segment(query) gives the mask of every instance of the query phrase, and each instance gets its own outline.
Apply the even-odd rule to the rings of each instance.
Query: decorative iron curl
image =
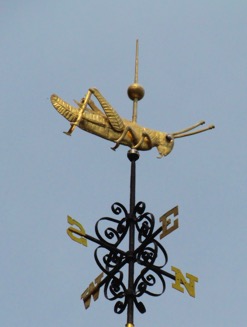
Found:
[[[137,220],[136,228],[138,232],[138,241],[141,243],[148,238],[152,236],[155,224],[155,222],[154,215],[148,212],[147,212],[140,215]]]
[[[146,204],[143,202],[141,201],[139,202],[135,205],[133,214],[136,216],[136,214],[142,215],[145,211],[146,207]]]
[[[144,268],[136,279],[134,284],[134,288],[136,296],[136,297],[140,297],[141,296],[145,293],[152,296],[159,296],[165,292],[166,286],[165,280],[160,270],[159,269],[145,268]],[[161,291],[157,293],[158,292],[153,292],[149,290],[152,287],[156,285],[157,281],[157,278],[161,283]]]
[[[119,271],[113,276],[111,276],[105,285],[104,290],[104,294],[107,299],[111,301],[118,300],[115,304],[114,307],[114,312],[118,314],[119,314],[123,313],[127,306],[129,297],[133,297],[134,302],[136,307],[139,311],[141,313],[145,313],[146,309],[143,303],[137,301],[136,296],[133,292],[134,291],[129,291],[125,286],[123,282],[123,272]],[[116,275],[120,275],[117,277]],[[121,301],[118,299],[122,299]]]
[[[111,276],[105,284],[104,289],[104,294],[107,299],[111,301],[124,298],[124,300],[122,301],[117,301],[114,306],[114,312],[118,314],[120,314],[126,309],[127,305],[127,299],[126,295],[127,291],[125,286],[123,282],[123,272],[119,271],[113,276]]]
[[[98,221],[95,226],[95,230],[96,234],[97,235],[99,240],[106,243],[110,245],[118,246],[124,238],[128,230],[129,225],[128,227],[127,221],[128,213],[125,207],[120,203],[117,202],[112,205],[111,209],[114,214],[118,215],[122,213],[124,214],[124,216],[120,221],[116,219],[108,217],[104,217],[98,220]],[[104,236],[100,231],[100,227],[99,229],[100,222],[101,223],[106,221],[112,223],[116,226],[114,227],[107,227],[104,232]]]
[[[162,245],[157,241],[155,239],[151,239],[143,248],[142,243],[136,250],[136,260],[139,264],[144,266],[148,268],[153,268],[151,267],[158,268],[162,268],[167,264],[168,260],[168,256],[166,251]],[[156,264],[155,266],[155,262],[160,252],[162,253],[163,257],[163,263],[158,265]]]
[[[103,246],[99,246],[95,249],[94,253],[94,257],[96,262],[98,266],[105,274],[109,275],[112,269],[119,269],[123,266],[123,262],[125,259],[125,255],[119,252],[114,250],[114,249],[108,252],[107,254],[103,255],[103,257],[99,254],[98,253],[100,249],[105,249],[105,247]]]
[[[112,204],[111,208],[113,213],[116,215],[118,215],[123,212],[126,218],[128,215],[128,213],[126,208],[125,207],[125,206],[118,202],[114,202],[116,203]]]
[[[159,296],[165,292],[166,286],[165,280],[162,273],[161,269],[166,265],[168,260],[168,256],[165,249],[159,242],[154,239],[150,237],[144,247],[142,243],[136,250],[136,261],[139,265],[146,266],[141,271],[134,283],[134,289],[136,297],[140,297],[145,293],[152,296]],[[161,286],[161,290],[158,292],[156,292],[149,290],[156,285],[158,280],[160,282],[158,286]],[[155,264],[157,258],[160,257],[160,253],[162,253],[163,257],[161,264]]]

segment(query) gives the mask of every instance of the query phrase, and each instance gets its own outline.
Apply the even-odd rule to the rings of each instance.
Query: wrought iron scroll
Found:
[[[131,217],[124,205],[116,201],[111,208],[113,213],[119,216],[119,219],[108,217],[104,217],[99,219],[95,226],[95,232],[98,238],[100,244],[95,250],[94,256],[97,264],[104,273],[105,277],[102,284],[104,284],[104,294],[107,299],[111,301],[116,301],[114,308],[114,312],[120,314],[125,310],[128,304],[128,297],[131,296],[135,305],[139,312],[144,313],[146,310],[144,304],[137,299],[146,294],[153,296],[158,296],[164,293],[166,285],[162,268],[166,265],[168,258],[167,254],[164,248],[154,237],[160,232],[160,228],[154,232],[155,222],[154,214],[145,211],[146,207],[145,202],[138,202],[135,206]],[[128,250],[125,251],[120,248],[129,230],[131,220],[134,221],[139,246],[135,250],[131,257]],[[140,271],[134,280],[133,289],[128,289],[127,279],[122,268],[131,261],[140,266]],[[160,290],[151,290],[159,284]],[[162,258],[162,263],[157,264],[156,260],[159,256],[159,263]]]

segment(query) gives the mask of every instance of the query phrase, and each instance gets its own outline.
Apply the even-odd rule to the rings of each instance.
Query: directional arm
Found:
[[[85,230],[81,224],[70,216],[67,216],[68,223],[71,225],[75,225],[80,228],[78,229],[73,228],[75,227],[70,227],[67,229],[67,233],[70,237],[73,240],[77,242],[83,244],[81,245],[87,246],[87,240],[89,240],[102,246],[110,251],[113,250],[118,253],[122,255],[125,255],[125,252],[117,248],[110,244],[97,239],[87,234],[86,234]],[[75,236],[74,234],[75,234],[81,237],[80,238]]]

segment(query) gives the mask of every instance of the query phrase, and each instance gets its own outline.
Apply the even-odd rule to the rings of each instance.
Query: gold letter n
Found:
[[[195,297],[195,282],[198,282],[198,278],[188,273],[186,273],[186,277],[190,280],[189,281],[188,283],[185,278],[180,269],[179,269],[175,267],[171,267],[172,271],[176,272],[175,273],[175,283],[172,284],[172,287],[177,290],[181,292],[184,292],[184,288],[180,285],[182,284],[186,289],[190,296]]]

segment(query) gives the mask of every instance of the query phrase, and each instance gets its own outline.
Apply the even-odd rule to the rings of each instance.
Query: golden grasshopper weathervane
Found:
[[[177,132],[170,133],[159,131],[141,126],[137,122],[137,102],[143,98],[144,94],[144,88],[138,82],[138,40],[136,46],[136,53],[135,76],[134,83],[128,89],[128,95],[133,102],[133,112],[132,121],[122,118],[103,96],[96,88],[90,88],[85,97],[79,102],[75,101],[78,106],[78,109],[72,106],[53,93],[51,97],[52,104],[56,110],[70,122],[71,126],[68,132],[64,133],[68,135],[72,134],[76,127],[115,143],[115,146],[111,149],[116,150],[120,144],[138,150],[146,151],[156,147],[160,155],[159,158],[166,156],[172,151],[174,144],[174,139],[188,136],[203,132],[215,127],[211,125],[203,129],[191,132],[193,130],[206,122],[200,121],[199,123]],[[92,94],[97,99],[104,112],[99,109],[91,99]]]
[[[179,132],[173,133],[160,132],[143,127],[137,124],[137,105],[144,95],[144,88],[138,84],[138,41],[136,45],[135,74],[134,83],[128,88],[128,94],[133,103],[133,110],[132,121],[121,118],[118,114],[105,99],[97,89],[91,87],[76,109],[55,95],[50,96],[52,103],[56,110],[71,122],[71,127],[66,134],[71,135],[77,126],[86,131],[116,143],[113,149],[115,150],[120,144],[129,146],[128,157],[131,163],[130,186],[130,197],[129,212],[123,204],[116,202],[111,207],[113,214],[118,215],[118,219],[107,217],[100,218],[95,225],[96,238],[88,234],[80,223],[71,217],[67,217],[69,226],[67,232],[70,238],[86,247],[88,240],[98,245],[94,253],[94,258],[101,272],[81,295],[85,308],[89,308],[92,298],[96,301],[99,296],[99,291],[103,287],[105,298],[111,301],[115,301],[114,312],[119,314],[127,310],[127,320],[126,327],[134,327],[134,307],[141,313],[146,313],[145,304],[140,299],[144,294],[157,297],[165,292],[166,286],[166,277],[173,280],[172,287],[181,292],[187,291],[190,296],[195,297],[195,283],[199,281],[196,276],[189,274],[184,275],[180,269],[173,266],[171,268],[174,274],[163,270],[169,260],[166,250],[155,237],[159,236],[160,240],[179,228],[178,211],[178,206],[171,209],[159,218],[160,226],[155,231],[155,225],[157,221],[152,213],[146,211],[146,206],[144,202],[135,202],[136,177],[136,162],[140,156],[138,150],[149,150],[156,145],[161,157],[168,155],[173,148],[175,138],[183,137],[202,132],[212,128],[212,125],[204,129],[190,132],[205,122],[201,122]],[[104,112],[99,109],[91,99],[92,94],[97,98]],[[128,236],[129,242],[127,251],[124,240]],[[128,274],[126,279],[126,269]]]

